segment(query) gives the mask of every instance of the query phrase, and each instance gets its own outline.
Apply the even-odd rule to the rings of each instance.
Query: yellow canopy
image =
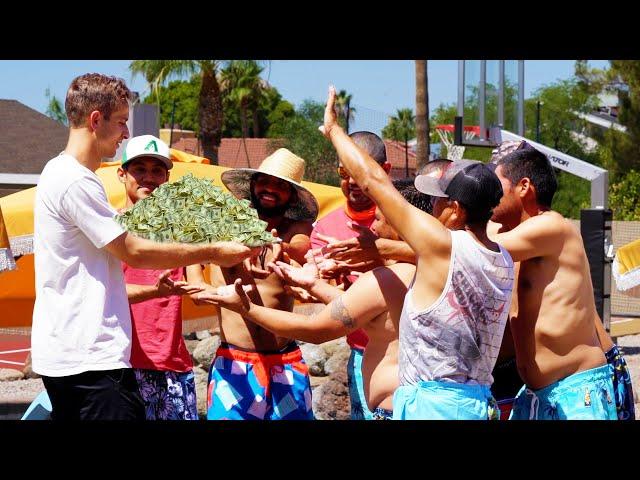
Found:
[[[0,272],[0,327],[18,327],[31,325],[33,306],[35,297],[33,256],[25,254],[32,253],[33,219],[33,210],[36,187],[0,198],[0,207],[2,211],[7,232],[14,255],[27,255],[17,261],[17,270]],[[216,185],[224,187],[220,179],[221,174],[229,168],[210,165],[208,160],[171,148],[171,154],[174,166],[170,173],[170,181],[175,181],[189,173],[200,178],[210,178]],[[110,203],[117,209],[125,205],[125,193],[123,185],[118,181],[116,172],[120,162],[111,162],[103,165],[96,172],[102,181]],[[339,188],[310,182],[302,182],[315,196],[319,204],[320,210],[318,218],[322,217],[344,203],[344,197]],[[197,307],[188,299],[183,302],[183,320],[193,320],[213,315],[213,307]]]

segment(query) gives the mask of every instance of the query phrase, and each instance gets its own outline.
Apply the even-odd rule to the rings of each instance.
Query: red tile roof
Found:
[[[219,165],[232,168],[257,168],[264,159],[277,149],[271,145],[275,139],[265,138],[245,138],[243,143],[243,138],[223,138],[218,153],[219,161]]]
[[[257,168],[264,159],[275,150],[272,145],[275,139],[265,138],[245,138],[243,143],[243,138],[223,138],[218,152],[218,165],[233,168],[245,168],[243,167]],[[202,147],[199,141],[194,138],[182,138],[173,142],[172,147],[195,155],[203,155]]]
[[[392,168],[400,168],[404,169],[406,163],[404,142],[389,140],[384,141],[386,148],[387,160],[392,164]],[[415,170],[416,166],[416,156],[409,146],[408,153],[408,160],[409,170]]]
[[[273,144],[275,139],[265,138],[246,138],[246,153],[242,138],[223,138],[218,153],[219,165],[232,168],[242,168],[246,167],[257,168],[261,162],[265,158],[275,150]],[[391,177],[395,178],[405,178],[405,151],[404,142],[385,140],[387,159],[392,165]],[[193,138],[182,138],[173,142],[172,147],[195,155],[203,155],[202,148],[197,139]],[[416,167],[416,156],[409,146],[408,156],[409,176],[413,177]],[[249,158],[247,162],[247,151]]]

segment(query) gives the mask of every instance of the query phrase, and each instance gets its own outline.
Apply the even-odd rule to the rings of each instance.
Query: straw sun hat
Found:
[[[289,182],[297,190],[298,201],[290,204],[284,215],[287,218],[298,221],[315,221],[319,211],[319,207],[317,201],[311,192],[301,185],[305,167],[305,161],[285,148],[280,148],[264,159],[258,169],[244,168],[228,170],[222,174],[221,179],[224,185],[238,198],[251,200],[250,185],[251,178],[257,173],[266,174]]]

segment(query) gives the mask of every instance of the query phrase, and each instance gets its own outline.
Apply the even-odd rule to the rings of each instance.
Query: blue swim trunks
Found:
[[[163,371],[143,369],[134,369],[139,391],[144,402],[146,420],[198,420],[196,397],[195,378],[192,370],[185,372]]]
[[[523,386],[516,397],[509,420],[618,420],[617,415],[612,381],[613,369],[608,363],[603,366],[573,374],[546,387],[535,391]]]
[[[496,402],[491,393],[489,386],[435,381],[421,382],[416,385],[404,385],[399,387],[394,394],[393,403],[394,407],[393,414],[393,420],[497,420],[499,416],[499,410]]]
[[[272,353],[248,351],[223,342],[218,349],[209,372],[208,384],[207,420],[313,420],[311,389],[307,366],[303,359],[300,349],[294,342],[281,351]]]
[[[364,391],[364,385],[361,366],[364,352],[356,348],[351,348],[351,352],[347,367],[347,372],[351,409],[351,420],[373,420],[373,413],[368,409]]]
[[[620,351],[618,346],[614,345],[610,350],[605,353],[608,364],[612,366],[614,371],[612,378],[616,408],[619,420],[635,420],[635,409],[633,392],[631,378],[629,370],[625,360]]]

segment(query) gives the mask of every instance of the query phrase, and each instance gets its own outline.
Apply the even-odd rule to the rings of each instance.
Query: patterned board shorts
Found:
[[[392,420],[393,418],[393,411],[384,409],[380,407],[377,407],[372,413],[373,417],[373,420]]]
[[[198,420],[196,397],[195,380],[193,371],[184,372],[162,371],[142,369],[134,369],[139,388],[145,407],[145,415],[147,420]]]
[[[217,351],[209,373],[207,420],[313,420],[311,389],[307,366],[302,358],[302,354],[297,344],[293,343],[281,352],[275,353],[261,353],[245,350],[223,342]]]
[[[634,399],[630,373],[625,360],[620,351],[618,346],[614,345],[610,350],[605,353],[606,358],[608,363],[613,367],[614,371],[612,378],[616,408],[619,420],[635,420],[635,412]]]

